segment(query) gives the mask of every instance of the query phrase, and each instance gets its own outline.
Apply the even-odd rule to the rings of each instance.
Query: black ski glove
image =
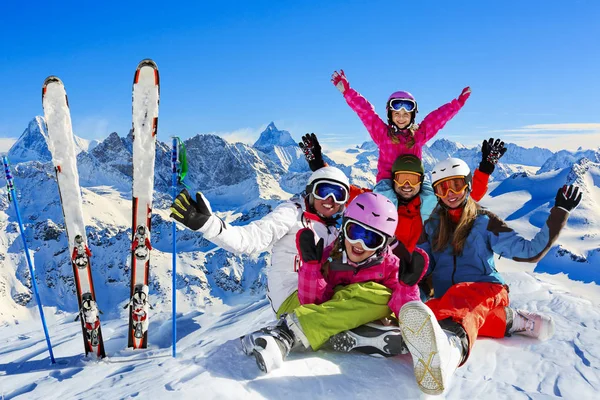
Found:
[[[171,212],[170,217],[183,224],[187,227],[195,231],[203,227],[208,220],[212,213],[209,203],[200,192],[197,192],[195,202],[191,197],[189,193],[186,189],[183,189],[172,204],[170,210]]]
[[[305,228],[298,231],[296,236],[297,248],[303,262],[320,262],[323,254],[324,240],[322,237],[315,246],[315,240],[314,233],[310,228]]]
[[[401,241],[397,241],[397,246],[393,249],[393,253],[400,259],[400,264],[398,281],[410,286],[417,284],[422,274],[424,268],[426,268],[424,257],[417,251],[410,253]]]
[[[310,168],[313,172],[325,166],[325,164],[322,155],[321,147],[315,134],[314,133],[308,134],[308,133],[302,137],[302,142],[299,143],[299,146],[303,151]]]
[[[572,185],[566,186],[566,185],[558,190],[555,201],[555,206],[564,210],[570,212],[578,206],[582,199],[582,193],[577,186]]]
[[[479,165],[479,170],[489,175],[490,175],[494,172],[495,166],[507,150],[505,146],[504,142],[499,139],[494,140],[492,137],[488,141],[484,140],[482,144],[482,159]]]

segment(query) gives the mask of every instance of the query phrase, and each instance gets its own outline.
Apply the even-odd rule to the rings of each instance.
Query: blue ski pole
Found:
[[[177,258],[176,243],[176,222],[172,221],[172,248],[173,252],[172,257],[172,354],[175,359],[176,356],[176,262]],[[178,165],[178,148],[179,143],[177,138],[173,138],[172,161],[172,185],[173,201],[177,196]]]
[[[53,354],[52,347],[42,306],[34,273],[34,268],[30,256],[26,240],[14,186],[13,179],[10,169],[8,159],[6,156],[2,156],[6,177],[9,202],[11,198],[14,203],[16,213],[27,262],[36,299],[41,319],[52,364],[56,362]]]

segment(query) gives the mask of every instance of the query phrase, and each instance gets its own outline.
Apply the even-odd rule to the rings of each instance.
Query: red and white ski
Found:
[[[99,312],[96,301],[92,277],[91,262],[91,252],[87,245],[87,240],[83,218],[81,190],[79,184],[79,177],[77,167],[75,145],[67,96],[63,83],[58,77],[50,76],[44,82],[42,93],[42,100],[49,140],[49,149],[52,155],[55,168],[68,240],[69,252],[75,280],[81,323],[86,354],[93,353],[99,358],[105,357],[105,352],[100,325]]]
[[[151,243],[151,221],[156,139],[158,119],[159,95],[159,75],[157,65],[149,58],[139,63],[134,76],[132,104],[133,154],[133,190],[132,197],[133,203],[132,226],[131,270],[130,300],[128,304],[130,312],[129,325],[128,346],[135,348],[147,348],[149,323],[148,316],[150,306],[148,302],[148,291]]]

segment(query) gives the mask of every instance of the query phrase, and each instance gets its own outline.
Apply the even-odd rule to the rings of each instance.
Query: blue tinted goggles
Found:
[[[412,100],[408,99],[391,99],[389,105],[390,109],[394,110],[395,111],[399,111],[403,109],[407,112],[411,112],[415,110],[416,108],[416,102]]]
[[[325,200],[329,197],[332,197],[335,203],[340,204],[345,204],[349,198],[349,194],[347,188],[337,182],[322,180],[317,182],[313,186],[312,193],[315,198],[321,200]]]
[[[364,225],[363,225],[356,221],[351,220],[347,220],[344,225],[344,230],[345,238],[352,244],[360,243],[365,250],[375,251],[384,246],[386,239],[382,234],[371,229]]]

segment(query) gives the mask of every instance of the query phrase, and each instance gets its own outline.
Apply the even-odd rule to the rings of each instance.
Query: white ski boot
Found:
[[[405,304],[400,310],[398,318],[404,339],[413,359],[413,364],[416,381],[421,391],[427,394],[434,395],[442,394],[447,388],[452,375],[463,359],[465,354],[463,342],[456,334],[443,330],[432,311],[426,305],[419,301],[412,301]]]
[[[509,307],[505,307],[507,318],[507,334],[517,334],[536,338],[543,341],[549,339],[553,336],[555,329],[555,324],[552,317],[523,310],[515,310]]]
[[[342,332],[331,337],[329,341],[335,351],[344,352],[349,352],[354,350],[374,356],[378,356],[389,357],[402,354],[406,354],[409,352],[404,341],[400,327],[393,325],[388,326],[377,323],[369,323],[350,330]]]
[[[292,348],[300,344],[305,347],[309,347],[309,343],[300,326],[295,315],[293,313],[282,315],[277,325],[253,333],[242,337],[242,345],[246,354],[252,345],[252,353],[256,360],[257,365],[263,372],[268,373],[274,369],[280,367]],[[243,342],[246,337],[246,343]]]

